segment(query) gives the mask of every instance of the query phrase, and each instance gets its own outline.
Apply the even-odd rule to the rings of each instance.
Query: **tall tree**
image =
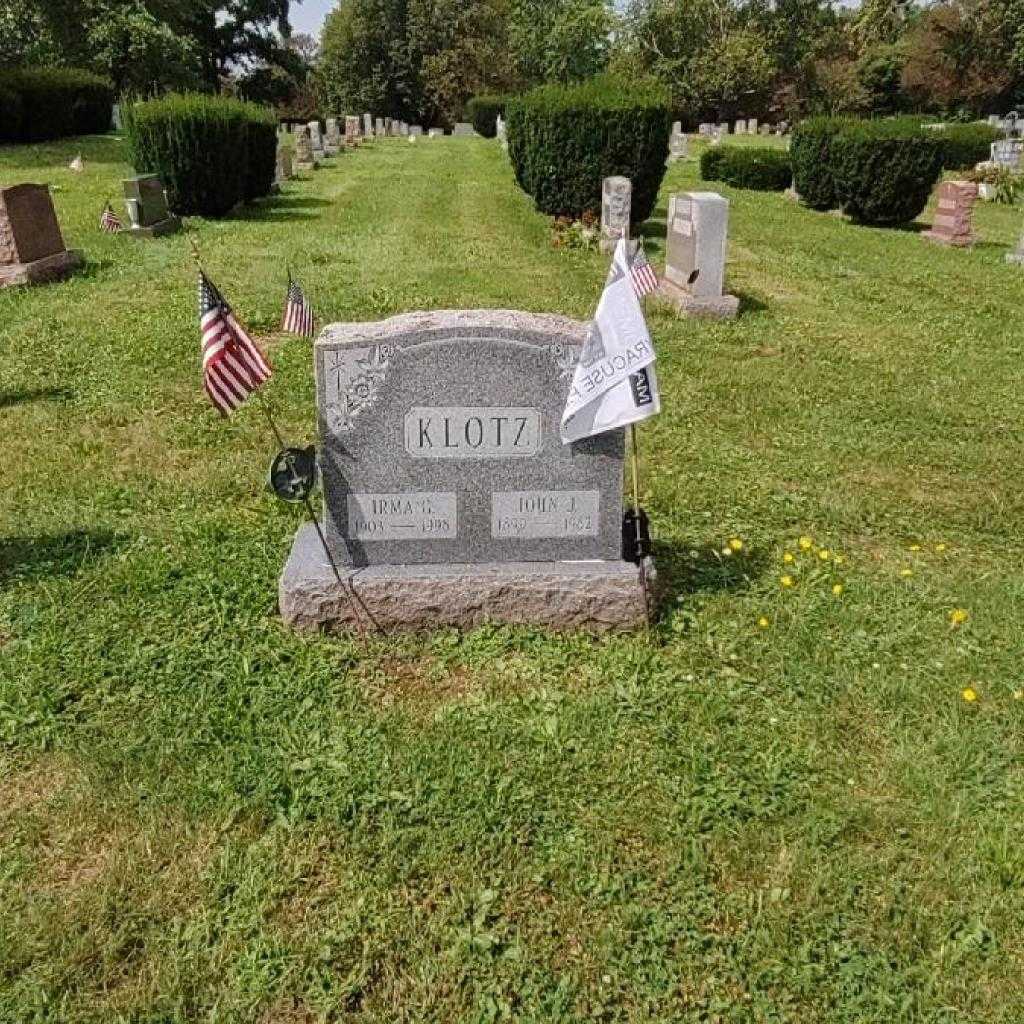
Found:
[[[608,63],[613,26],[615,22],[612,0],[511,0],[509,15],[509,35],[514,73],[522,83],[529,85],[551,80],[568,81],[581,80],[602,71]]]

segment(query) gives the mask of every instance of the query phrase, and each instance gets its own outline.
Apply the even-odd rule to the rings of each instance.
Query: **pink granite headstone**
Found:
[[[960,247],[970,247],[976,239],[972,229],[973,209],[978,195],[978,187],[975,183],[958,180],[941,182],[938,189],[937,200],[937,209],[932,228],[923,235],[931,241],[946,245]]]

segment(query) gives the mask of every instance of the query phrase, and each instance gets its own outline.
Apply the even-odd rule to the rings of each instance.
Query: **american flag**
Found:
[[[114,211],[109,202],[105,206],[99,221],[99,226],[101,230],[107,233],[117,233],[123,230],[123,224]]]
[[[199,314],[201,331],[203,368],[205,390],[215,407],[225,416],[238,409],[252,393],[271,377],[271,367],[250,337],[236,319],[231,309],[212,283],[201,270],[199,280]]]
[[[640,299],[657,291],[659,285],[657,276],[648,259],[642,245],[638,245],[636,252],[631,262],[631,274],[634,290]]]
[[[288,286],[282,324],[283,331],[311,338],[314,334],[314,314],[299,284],[291,278],[289,273]]]

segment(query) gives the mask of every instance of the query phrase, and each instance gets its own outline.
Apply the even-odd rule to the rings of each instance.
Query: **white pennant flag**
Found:
[[[660,412],[660,400],[654,366],[656,355],[634,287],[627,241],[620,238],[616,248],[607,282],[574,375],[561,425],[562,442],[566,444],[647,419]]]

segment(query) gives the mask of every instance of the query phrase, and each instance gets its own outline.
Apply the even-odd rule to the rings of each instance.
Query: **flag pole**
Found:
[[[315,513],[310,496],[306,495],[303,501],[308,517],[316,532],[323,550],[336,580],[346,593],[357,620],[360,608],[374,629],[379,629],[378,625],[369,611],[358,597],[351,580],[343,577],[328,545],[321,525]],[[288,447],[276,423],[269,400],[263,393],[261,388],[257,388],[255,392],[256,400],[268,423],[276,441],[282,450]],[[206,276],[197,242],[192,232],[187,232],[193,257],[200,272]],[[239,324],[245,329],[244,323],[235,316]]]
[[[645,620],[648,630],[651,624],[651,614],[648,590],[646,559],[641,550],[642,544],[642,529],[640,499],[639,466],[639,455],[636,423],[630,424],[633,491],[635,518],[635,527],[637,550],[640,555],[639,571],[644,603]],[[639,300],[646,325],[647,318],[646,295]]]

